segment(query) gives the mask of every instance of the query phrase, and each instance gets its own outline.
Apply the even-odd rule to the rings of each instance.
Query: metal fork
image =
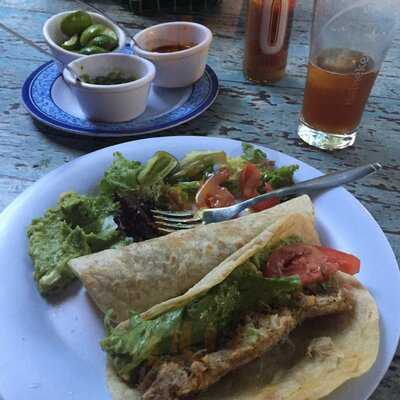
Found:
[[[373,163],[363,166],[349,169],[344,171],[328,174],[315,178],[301,182],[292,186],[278,189],[235,204],[228,207],[208,209],[203,209],[196,212],[190,211],[166,211],[153,209],[152,211],[155,222],[159,231],[165,233],[170,233],[177,230],[194,228],[202,224],[225,221],[233,218],[248,208],[253,206],[262,201],[275,197],[281,198],[293,195],[309,194],[316,191],[322,191],[343,185],[354,181],[377,171],[383,167],[380,163]]]

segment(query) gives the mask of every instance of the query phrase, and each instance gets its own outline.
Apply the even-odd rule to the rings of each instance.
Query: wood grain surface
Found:
[[[325,172],[333,171],[370,162],[379,161],[385,165],[383,171],[347,187],[371,213],[385,232],[398,258],[400,252],[400,79],[400,33],[396,38],[388,54],[366,109],[356,144],[351,148],[335,152],[325,152],[308,147],[299,140],[296,134],[297,120],[302,101],[308,53],[309,33],[311,22],[311,0],[299,0],[296,10],[286,78],[274,86],[257,86],[245,81],[242,71],[245,0],[225,0],[216,8],[190,15],[157,15],[149,17],[134,15],[130,12],[126,2],[105,0],[92,2],[108,12],[127,27],[132,33],[158,22],[180,19],[197,21],[210,27],[215,35],[209,59],[209,63],[217,73],[220,80],[221,91],[214,105],[200,117],[180,127],[165,131],[161,135],[182,135],[189,134],[225,137],[263,144],[298,158]],[[52,15],[58,12],[80,8],[73,0],[1,0],[0,5],[0,21],[23,36],[24,40],[0,29],[0,115],[0,211],[6,207],[16,196],[49,171],[83,154],[116,142],[109,140],[88,139],[58,132],[35,123],[24,109],[19,98],[23,82],[32,71],[48,60],[44,55],[28,46],[25,41],[32,41],[46,49],[41,31],[43,23]],[[371,399],[376,400],[398,399],[400,395],[400,352],[398,352],[388,372]]]

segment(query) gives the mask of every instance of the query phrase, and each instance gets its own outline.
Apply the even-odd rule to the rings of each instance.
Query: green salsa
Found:
[[[113,85],[126,83],[134,81],[137,79],[134,75],[126,76],[122,72],[118,71],[113,71],[108,74],[103,76],[92,77],[87,74],[82,74],[80,77],[81,80],[86,83],[98,85]]]

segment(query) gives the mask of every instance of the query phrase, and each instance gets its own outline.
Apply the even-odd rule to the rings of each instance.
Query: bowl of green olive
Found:
[[[43,26],[43,34],[45,39],[56,59],[61,62],[56,61],[61,73],[64,66],[81,57],[96,54],[106,53],[120,50],[126,45],[126,36],[122,30],[116,25],[101,15],[96,13],[79,10],[75,10],[57,14],[48,19]]]
[[[83,112],[89,120],[109,123],[129,121],[141,115],[146,110],[151,85],[156,73],[154,65],[149,61],[138,56],[119,53],[108,53],[106,54],[96,54],[80,58],[70,63],[63,73],[64,80],[73,92]]]

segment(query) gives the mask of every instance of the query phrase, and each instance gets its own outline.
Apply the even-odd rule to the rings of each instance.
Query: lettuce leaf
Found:
[[[245,160],[249,162],[253,163],[257,165],[264,163],[267,159],[267,155],[260,149],[256,148],[252,145],[247,143],[242,143],[243,154],[241,157]]]
[[[118,374],[127,381],[131,380],[135,369],[144,362],[155,356],[179,353],[189,348],[194,349],[215,346],[221,338],[235,326],[244,312],[268,309],[269,305],[283,300],[289,301],[291,294],[300,290],[301,286],[299,279],[295,277],[266,279],[253,267],[246,264],[237,269],[224,281],[199,298],[194,300],[185,306],[168,312],[152,320],[143,320],[137,313],[131,316],[128,329],[117,327],[112,330],[107,322],[109,335],[101,342],[102,349],[108,353]]]
[[[295,171],[297,171],[299,167],[298,165],[288,165],[290,166],[285,166],[278,168],[267,170],[262,173],[262,177],[264,181],[269,183],[273,189],[277,189],[283,187],[290,186],[294,184],[293,178]]]
[[[126,380],[129,380],[133,371],[143,362],[152,356],[166,354],[174,347],[174,338],[178,336],[182,323],[182,319],[183,309],[178,309],[165,314],[154,320],[143,320],[139,314],[133,313],[129,320],[129,326],[127,330],[123,329],[110,327],[109,320],[109,316],[105,321],[110,335],[101,342],[101,346],[104,351],[108,352],[112,359],[113,364],[119,375]]]
[[[99,185],[101,192],[112,197],[115,193],[122,194],[130,190],[138,185],[138,173],[142,170],[142,166],[140,162],[127,160],[119,151],[114,154],[114,159],[112,165],[105,173]]]

